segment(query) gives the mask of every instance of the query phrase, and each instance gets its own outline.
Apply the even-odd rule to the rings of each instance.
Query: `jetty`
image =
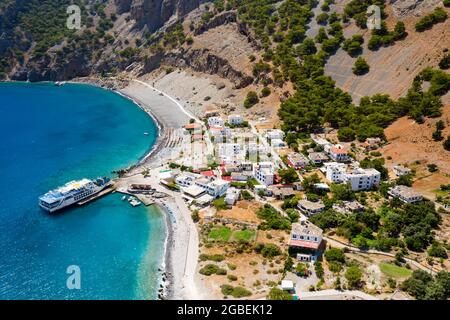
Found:
[[[115,190],[114,186],[112,185],[97,193],[89,197],[78,202],[76,204],[80,206],[92,201],[98,199],[103,196],[108,194]]]
[[[125,195],[128,195],[136,198],[146,206],[152,205],[156,203],[155,202],[150,194],[144,191],[144,193],[137,193],[140,191],[136,191],[136,189],[129,190],[131,189],[129,188],[117,188],[116,191]]]

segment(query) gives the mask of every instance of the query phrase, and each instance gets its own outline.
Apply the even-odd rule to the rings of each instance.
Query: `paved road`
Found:
[[[333,289],[329,289],[331,290],[326,290],[306,292],[301,292],[297,293],[301,301],[302,300],[348,300],[354,298],[364,300],[380,300],[375,297],[365,293],[361,291],[341,291]]]

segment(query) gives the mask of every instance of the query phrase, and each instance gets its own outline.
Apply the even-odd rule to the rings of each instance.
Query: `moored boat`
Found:
[[[100,192],[111,185],[111,180],[106,177],[102,177],[95,180],[84,179],[77,181],[72,181],[67,183],[63,186],[50,191],[39,198],[39,206],[43,209],[51,213],[60,210],[69,206],[80,202]]]

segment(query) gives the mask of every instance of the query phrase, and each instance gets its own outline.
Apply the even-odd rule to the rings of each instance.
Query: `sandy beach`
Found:
[[[195,225],[191,217],[191,213],[179,193],[169,191],[158,184],[151,183],[156,190],[169,196],[158,200],[156,203],[165,215],[167,230],[166,250],[164,263],[165,271],[163,277],[164,299],[205,299],[204,291],[196,276],[198,257],[198,233]],[[128,86],[116,91],[131,99],[156,120],[160,129],[160,135],[154,149],[136,166],[117,183],[118,188],[125,188],[132,183],[147,183],[157,181],[160,170],[166,168],[172,154],[168,148],[180,142],[179,129],[189,122],[191,116],[178,101],[146,83],[139,80],[130,80]],[[149,175],[144,178],[141,172],[144,167],[149,169]]]

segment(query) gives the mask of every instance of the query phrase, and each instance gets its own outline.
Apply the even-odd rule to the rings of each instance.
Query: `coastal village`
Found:
[[[206,113],[202,119],[193,118],[176,132],[171,131],[168,147],[159,152],[159,156],[123,175],[116,185],[116,190],[132,196],[128,199],[132,205],[159,205],[168,216],[170,255],[184,255],[183,259],[171,257],[172,261],[183,261],[185,265],[175,262],[163,276],[168,288],[176,292],[181,292],[180,297],[193,297],[205,299],[238,298],[267,299],[274,295],[287,295],[293,299],[409,299],[407,294],[398,290],[397,281],[406,279],[414,270],[437,271],[447,268],[443,259],[430,262],[423,253],[406,256],[407,251],[394,252],[370,249],[365,245],[351,243],[341,234],[332,229],[324,230],[312,222],[315,217],[326,211],[349,217],[382,208],[384,203],[395,200],[405,204],[416,204],[425,201],[423,195],[400,181],[412,175],[412,169],[402,164],[392,165],[386,174],[367,164],[366,158],[380,155],[377,151],[385,142],[378,138],[370,138],[359,144],[336,143],[336,135],[331,132],[312,134],[302,141],[290,142],[282,130],[267,127],[264,119],[249,121],[239,114],[224,115],[214,110]],[[174,295],[162,285],[159,298]],[[381,185],[387,186],[385,197],[381,196]],[[188,227],[184,230],[178,220],[183,220]]]

